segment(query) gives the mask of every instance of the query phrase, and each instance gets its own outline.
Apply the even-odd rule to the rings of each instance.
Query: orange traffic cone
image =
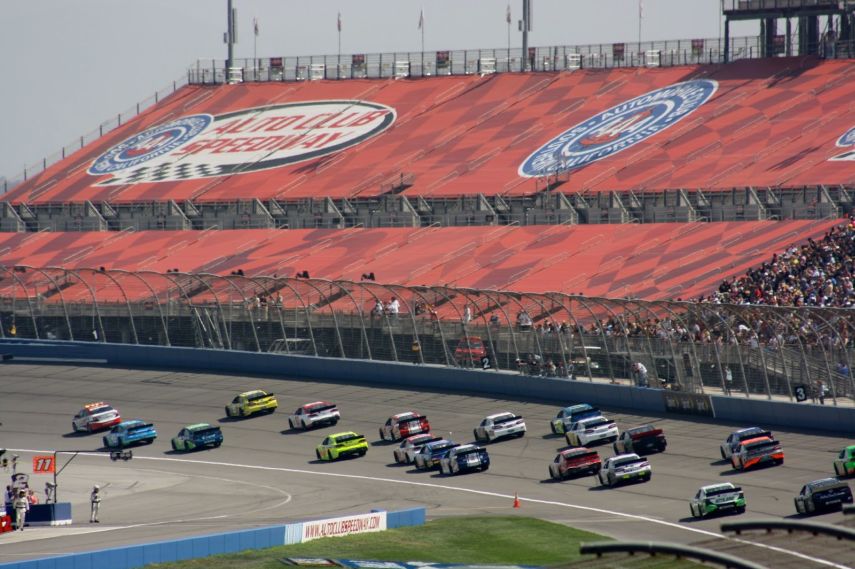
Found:
[[[518,509],[522,506],[520,506],[520,501],[516,492],[515,493],[513,505],[513,508]]]

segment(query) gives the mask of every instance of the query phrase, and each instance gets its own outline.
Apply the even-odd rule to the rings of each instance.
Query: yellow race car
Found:
[[[278,406],[278,402],[275,396],[262,390],[254,390],[239,394],[233,399],[231,403],[225,406],[225,412],[227,417],[248,417],[255,414],[262,413],[273,413]]]
[[[319,460],[330,461],[353,456],[364,456],[367,452],[368,448],[368,444],[364,436],[353,432],[344,432],[331,435],[325,438],[321,444],[316,448],[316,455]]]

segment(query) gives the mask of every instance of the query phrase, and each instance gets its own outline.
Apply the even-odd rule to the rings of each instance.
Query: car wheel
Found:
[[[394,459],[396,464],[401,464],[402,462],[400,458],[399,457],[398,453],[393,453]]]
[[[178,451],[177,445],[176,444],[174,440],[171,441],[171,446],[173,451]]]
[[[378,431],[379,432],[379,436],[381,440],[386,440],[384,435],[384,431],[381,427]]]
[[[548,468],[549,476],[552,480],[557,481],[560,479],[559,476],[556,475],[552,468]]]
[[[301,420],[301,427],[303,430],[307,430],[309,428],[305,421],[306,420]]]
[[[230,409],[227,405],[225,408],[225,413],[227,418],[231,418],[232,416],[232,414]]]
[[[698,518],[698,516],[695,512],[695,511],[694,507],[690,504],[690,515],[694,518]]]
[[[611,474],[610,474],[607,476],[608,480],[608,485],[610,488],[614,487],[615,483],[615,479],[613,475]]]
[[[334,427],[339,421],[339,419],[338,418],[334,418],[331,422],[331,423]]]
[[[316,449],[316,455],[318,460],[322,460],[322,457],[320,451]]]
[[[559,434],[554,423],[550,423],[550,427],[553,434]]]
[[[489,468],[489,464],[483,464],[481,468],[482,471],[487,471]]]
[[[477,442],[481,442],[481,437],[480,437],[477,429],[474,429],[473,432],[474,440]]]
[[[727,460],[727,457],[723,449],[720,448],[720,452],[722,460]]]
[[[739,514],[744,514],[746,510],[747,509],[743,506],[741,507],[736,508],[736,513]]]
[[[615,443],[613,443],[612,448],[613,446],[613,451],[615,455],[619,454],[618,445]]]
[[[609,437],[608,441],[614,443],[617,439],[618,438],[617,436],[616,436]]]
[[[366,455],[367,454],[367,450],[364,449],[359,452],[359,456],[362,457]]]
[[[103,446],[107,448],[111,448],[110,447],[107,437],[103,437],[102,440]]]
[[[214,448],[218,448],[220,447],[222,443],[220,442],[215,442],[214,444]]]

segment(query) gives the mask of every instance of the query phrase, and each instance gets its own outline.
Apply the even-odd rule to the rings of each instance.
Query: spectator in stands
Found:
[[[397,318],[400,311],[400,304],[396,297],[392,297],[386,307],[386,310],[389,315],[394,318]]]
[[[376,316],[378,319],[382,319],[382,315],[384,314],[384,306],[382,301],[378,297],[375,302],[375,305],[371,312],[372,318],[371,316],[372,322]]]
[[[636,384],[637,387],[649,387],[648,372],[647,368],[642,362],[637,362],[632,365],[632,369],[635,376]]]
[[[525,310],[518,312],[517,323],[520,329],[524,331],[531,329],[533,323],[531,318]]]
[[[463,315],[463,322],[464,326],[468,325],[470,321],[471,323],[472,317],[472,312],[470,307],[467,303],[464,308]]]

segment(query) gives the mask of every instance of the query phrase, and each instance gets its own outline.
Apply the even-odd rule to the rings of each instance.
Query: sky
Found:
[[[1,0],[0,5],[0,53],[5,54],[0,87],[0,178],[17,179],[26,165],[32,165],[137,104],[182,77],[197,59],[225,58],[224,32],[227,0]],[[425,11],[425,51],[507,47],[506,0],[233,0],[238,12],[238,41],[235,57],[253,57],[253,17],[259,21],[258,57],[334,54],[337,50],[337,14],[342,18],[341,50],[345,54],[420,50],[421,38],[418,26],[420,9]],[[531,46],[572,45],[638,41],[639,0],[533,0],[533,29],[528,38]],[[719,0],[643,0],[642,41],[719,37],[721,24]],[[520,47],[522,39],[515,26],[522,12],[522,0],[511,0],[512,47]],[[732,36],[757,35],[759,25],[744,22],[731,25]]]

